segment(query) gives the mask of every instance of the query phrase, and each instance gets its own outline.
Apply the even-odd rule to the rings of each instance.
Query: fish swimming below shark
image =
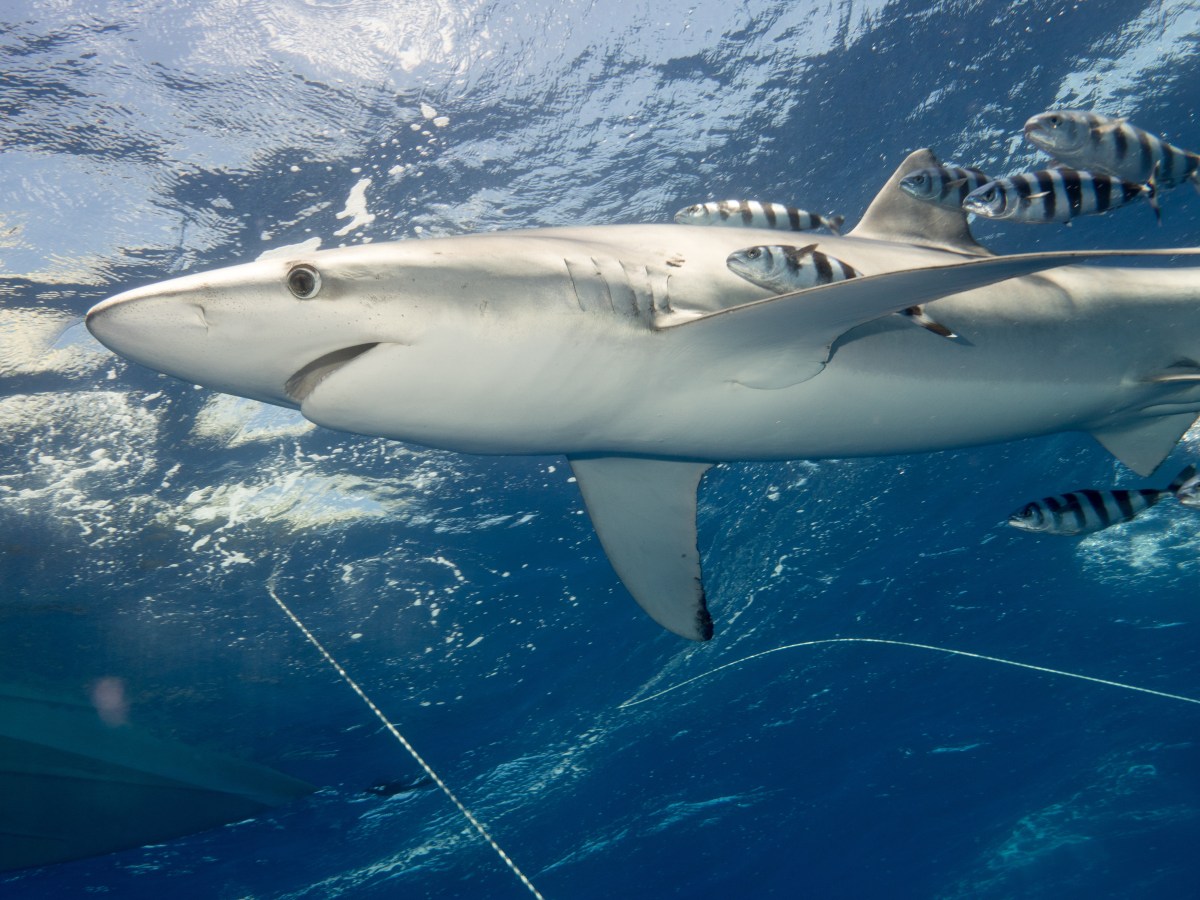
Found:
[[[87,327],[107,347],[135,362],[208,388],[296,409],[318,426],[468,453],[567,455],[599,539],[622,582],[651,618],[682,637],[707,641],[713,633],[696,539],[696,493],[704,473],[718,461],[877,456],[951,449],[1071,431],[1087,432],[1133,470],[1146,476],[1159,466],[1200,412],[1200,271],[1194,265],[1132,269],[1078,264],[1118,256],[1195,256],[1200,249],[1060,252],[994,256],[971,238],[963,211],[919,202],[898,187],[906,175],[938,163],[928,150],[907,157],[850,234],[822,239],[822,249],[861,273],[860,277],[780,295],[729,272],[725,259],[747,245],[777,243],[779,232],[656,224],[533,229],[309,251],[177,278],[115,295],[88,311]],[[933,340],[891,315],[917,304],[968,341]]]
[[[1074,536],[1093,533],[1129,521],[1167,497],[1174,496],[1186,506],[1193,504],[1199,482],[1194,465],[1187,465],[1167,487],[1161,489],[1145,488],[1136,490],[1122,489],[1080,489],[1030,502],[1009,517],[1007,524],[1024,532]]]

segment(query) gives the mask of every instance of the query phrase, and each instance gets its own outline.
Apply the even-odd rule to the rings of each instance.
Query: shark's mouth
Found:
[[[339,349],[318,357],[295,372],[286,382],[284,388],[286,395],[298,405],[303,403],[322,381],[349,363],[377,346],[378,342],[361,344]]]

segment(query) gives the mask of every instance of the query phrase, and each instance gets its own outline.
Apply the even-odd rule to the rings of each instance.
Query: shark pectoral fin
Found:
[[[703,590],[696,527],[696,493],[701,478],[711,464],[614,456],[568,457],[594,527],[613,568],[632,596],[655,621],[674,633],[692,640],[705,641],[712,637],[712,625]]]
[[[686,353],[702,354],[709,368],[722,367],[727,380],[758,389],[782,389],[805,381],[818,374],[829,360],[833,343],[850,329],[883,316],[949,296],[1075,262],[1117,256],[1200,255],[1200,247],[1168,250],[1072,251],[975,258],[958,263],[863,276],[739,305],[659,328],[659,332]]]
[[[1139,475],[1149,476],[1172,451],[1178,442],[1196,420],[1196,412],[1190,412],[1142,420],[1126,426],[1091,430],[1091,434],[1106,450]]]

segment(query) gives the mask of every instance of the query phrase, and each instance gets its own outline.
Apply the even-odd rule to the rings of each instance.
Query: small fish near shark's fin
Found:
[[[935,334],[948,339],[954,339],[958,337],[954,332],[932,318],[919,305],[900,310],[900,315],[906,316],[915,324]]]
[[[1034,253],[970,259],[959,263],[863,276],[754,301],[660,328],[658,332],[680,342],[683,352],[700,352],[715,360],[730,360],[731,369],[726,376],[732,382],[759,389],[783,389],[815,377],[830,360],[833,343],[852,328],[886,315],[952,295],[1064,265],[1098,258],[1199,255],[1200,248],[1159,250],[1111,250]]]
[[[1143,420],[1122,427],[1098,429],[1089,432],[1101,445],[1120,461],[1139,475],[1148,476],[1164,461],[1198,417],[1195,411]]]
[[[659,624],[682,637],[702,642],[712,638],[713,626],[706,604],[697,543],[696,512],[698,484],[710,464],[681,461],[613,456],[568,456],[597,535],[617,575],[641,607]]]
[[[924,202],[908,195],[900,187],[900,180],[918,169],[940,166],[936,157],[928,148],[913,152],[907,157],[876,196],[858,224],[847,236],[853,237],[903,242],[939,248],[972,255],[990,255],[989,251],[974,240],[967,225],[966,214],[961,210]]]

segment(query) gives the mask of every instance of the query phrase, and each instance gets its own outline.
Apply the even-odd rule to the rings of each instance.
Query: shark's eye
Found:
[[[301,264],[295,266],[288,272],[287,283],[289,290],[298,298],[304,300],[313,298],[321,289],[321,277],[317,270],[309,265]]]

